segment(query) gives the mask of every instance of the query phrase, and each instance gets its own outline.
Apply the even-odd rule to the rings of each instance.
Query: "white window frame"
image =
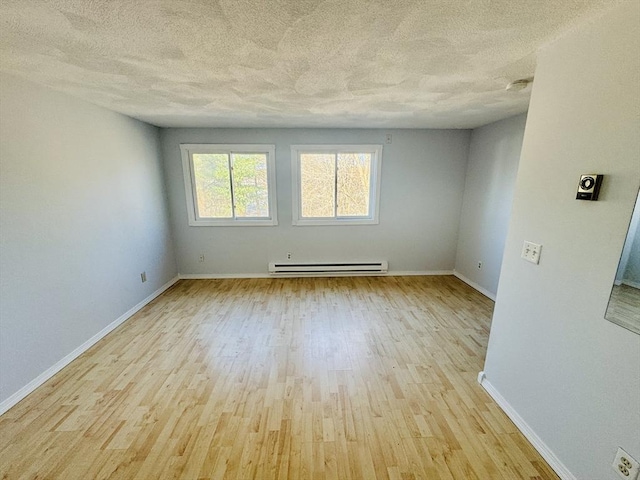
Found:
[[[189,226],[277,226],[276,176],[275,171],[275,145],[257,144],[180,144],[182,160]],[[267,170],[268,200],[270,217],[266,218],[230,218],[218,219],[207,217],[200,217],[198,212],[193,164],[193,154],[207,154],[209,153],[227,154],[238,153],[264,153],[267,157]],[[232,170],[230,174],[232,179]]]
[[[300,226],[341,225],[366,225],[379,224],[379,210],[381,175],[382,145],[291,145],[292,177],[292,203],[293,225]],[[372,153],[371,168],[369,207],[369,216],[329,217],[307,218],[301,216],[301,206],[300,155],[306,153],[322,153],[326,154],[351,153]]]

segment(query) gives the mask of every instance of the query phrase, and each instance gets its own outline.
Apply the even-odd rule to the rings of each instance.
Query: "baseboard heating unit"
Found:
[[[337,275],[362,275],[383,274],[388,272],[388,261],[379,261],[377,262],[359,262],[349,263],[345,262],[323,263],[269,263],[269,274],[274,275],[292,276],[303,275],[328,276]]]

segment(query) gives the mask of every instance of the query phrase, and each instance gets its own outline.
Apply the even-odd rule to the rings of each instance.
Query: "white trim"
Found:
[[[458,272],[458,271],[454,270],[453,275],[479,292],[495,302],[496,300],[496,294],[487,290]]]
[[[0,415],[3,414],[56,374],[91,347],[124,322],[165,291],[173,285],[179,280],[179,276],[176,276],[126,312],[60,360],[39,375],[22,388],[0,403]]]
[[[623,279],[620,283],[637,289],[640,289],[640,283],[631,280],[625,279]]]
[[[333,145],[291,145],[292,208],[292,226],[335,226],[374,225],[379,224],[381,176],[383,144],[343,145]],[[372,160],[370,168],[369,216],[359,217],[301,218],[300,172],[300,153],[372,153]]]
[[[275,219],[264,220],[260,219],[247,219],[235,220],[231,219],[219,220],[207,220],[199,219],[192,222],[189,220],[189,226],[202,227],[257,227],[274,226],[279,225]]]
[[[292,220],[292,226],[344,226],[367,225],[375,225],[379,224],[379,220],[375,218],[376,219],[357,217],[350,218],[344,217],[332,219],[304,219]]]
[[[265,273],[257,273],[235,274],[215,274],[217,273],[210,274],[179,274],[179,279],[222,279],[247,278],[247,279],[254,278],[273,278],[272,276]]]
[[[478,380],[481,385],[497,404],[512,421],[518,429],[539,453],[562,480],[578,480],[527,423],[495,388],[486,378],[484,371],[478,374]]]
[[[453,270],[438,270],[436,271],[389,271],[387,275],[390,276],[444,276],[453,275]]]
[[[277,210],[275,145],[271,144],[180,144],[188,220],[189,226],[207,227],[212,226],[278,226]],[[223,219],[201,218],[198,213],[192,157],[194,153],[264,153],[267,157],[267,178],[269,218],[233,218]]]
[[[211,274],[207,273],[205,274],[179,274],[179,279],[212,279],[257,278],[286,278],[321,277],[338,277],[363,276],[363,275],[355,275],[351,273],[341,274],[328,274],[311,275],[307,274],[303,275],[296,274],[288,275],[281,274],[277,276],[271,275],[264,273],[225,274],[219,274],[215,273]],[[441,270],[437,271],[389,271],[385,273],[373,273],[364,275],[365,276],[438,276],[453,275],[453,271],[449,270]]]

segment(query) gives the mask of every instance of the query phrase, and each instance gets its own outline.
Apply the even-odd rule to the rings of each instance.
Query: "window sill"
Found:
[[[375,225],[379,224],[378,219],[351,219],[339,220],[333,219],[319,220],[301,219],[299,220],[295,220],[292,222],[293,226],[347,226],[370,225]]]
[[[189,221],[189,226],[200,227],[260,227],[277,226],[278,224],[277,220],[273,220],[244,220],[240,221],[236,220],[203,220]]]

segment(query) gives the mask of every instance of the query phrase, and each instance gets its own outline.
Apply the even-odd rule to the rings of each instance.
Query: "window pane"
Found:
[[[262,153],[254,154],[247,153],[239,154],[232,154],[233,164],[233,180],[235,207],[235,213],[237,218],[256,217],[269,217],[267,162],[267,155]]]
[[[230,182],[230,175],[227,154],[192,154],[198,213],[200,218],[232,218],[232,208]]]
[[[310,154],[306,153],[300,155],[301,206],[301,217],[334,217],[335,213],[335,154]]]
[[[338,153],[338,160],[337,193],[337,214],[339,217],[360,216],[365,217],[369,215],[370,183],[371,174],[370,176],[372,153]]]

